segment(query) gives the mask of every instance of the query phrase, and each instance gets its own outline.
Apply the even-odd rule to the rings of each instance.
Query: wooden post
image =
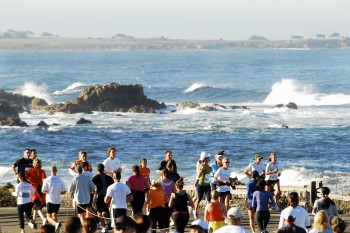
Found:
[[[312,207],[315,201],[317,196],[316,181],[311,181],[310,188],[310,204]]]

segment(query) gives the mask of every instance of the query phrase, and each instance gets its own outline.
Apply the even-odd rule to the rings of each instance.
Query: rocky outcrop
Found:
[[[298,107],[295,103],[291,102],[290,102],[286,105],[282,104],[278,104],[273,107],[279,108],[284,107],[286,107],[292,109],[298,109]]]
[[[10,126],[27,126],[27,124],[20,119],[17,111],[16,108],[12,107],[6,100],[0,100],[0,125],[5,126],[5,125]]]
[[[228,107],[231,109],[249,109],[247,106],[235,105]]]
[[[45,100],[38,98],[25,96],[20,94],[17,94],[9,93],[2,89],[0,89],[0,99],[6,100],[10,106],[16,109],[18,113],[19,112],[28,111],[31,104],[34,99],[42,103],[45,102],[47,106],[47,104]]]
[[[54,104],[46,106],[42,105],[33,105],[33,109],[40,110],[44,110],[57,112],[74,113],[81,113],[79,112],[90,113],[93,111],[112,112],[126,112],[149,113],[154,113],[158,109],[166,108],[166,104],[149,99],[144,95],[143,86],[139,84],[133,85],[123,85],[115,83],[111,83],[106,85],[97,85],[87,88],[80,93],[79,97],[71,101],[64,103]]]
[[[217,109],[215,107],[211,106],[205,106],[198,108],[199,110],[204,111],[216,111]]]
[[[86,118],[80,118],[76,123],[76,125],[85,124],[91,124],[93,123],[89,120],[84,119]]]
[[[196,108],[200,106],[201,105],[196,102],[186,101],[188,102],[184,102],[176,104],[176,108],[179,109],[185,109],[192,108]]]

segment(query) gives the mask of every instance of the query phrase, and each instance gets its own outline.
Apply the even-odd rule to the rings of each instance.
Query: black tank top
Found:
[[[187,193],[185,193],[182,195],[181,195],[177,193],[175,193],[174,203],[173,208],[174,206],[174,211],[181,212],[188,212],[187,204],[188,198]]]

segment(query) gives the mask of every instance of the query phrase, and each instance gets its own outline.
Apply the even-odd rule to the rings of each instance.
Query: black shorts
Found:
[[[268,186],[272,186],[277,183],[279,183],[279,179],[275,180],[267,180],[266,182]]]
[[[96,211],[101,213],[104,212],[109,212],[108,204],[104,202],[104,199],[105,195],[100,195],[97,197],[96,206]]]
[[[39,201],[41,200],[34,200],[33,203],[33,209],[36,210],[41,210],[42,209],[44,205]]]
[[[58,212],[60,208],[60,204],[56,204],[48,203],[46,205],[47,209],[47,213],[50,214],[54,213],[58,213]]]
[[[223,197],[227,195],[230,195],[230,191],[225,191],[227,192],[218,192],[218,196],[221,197]]]
[[[76,210],[77,208],[77,213],[80,214],[86,213],[86,208],[90,207],[89,206],[89,204],[77,204]]]

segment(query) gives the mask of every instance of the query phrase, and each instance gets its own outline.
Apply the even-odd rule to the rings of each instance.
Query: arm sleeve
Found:
[[[279,223],[278,228],[279,229],[283,227],[284,227],[284,219],[283,215],[284,217],[283,212],[282,210]]]
[[[257,202],[256,195],[254,192],[252,202],[252,207],[255,208],[256,208]]]

